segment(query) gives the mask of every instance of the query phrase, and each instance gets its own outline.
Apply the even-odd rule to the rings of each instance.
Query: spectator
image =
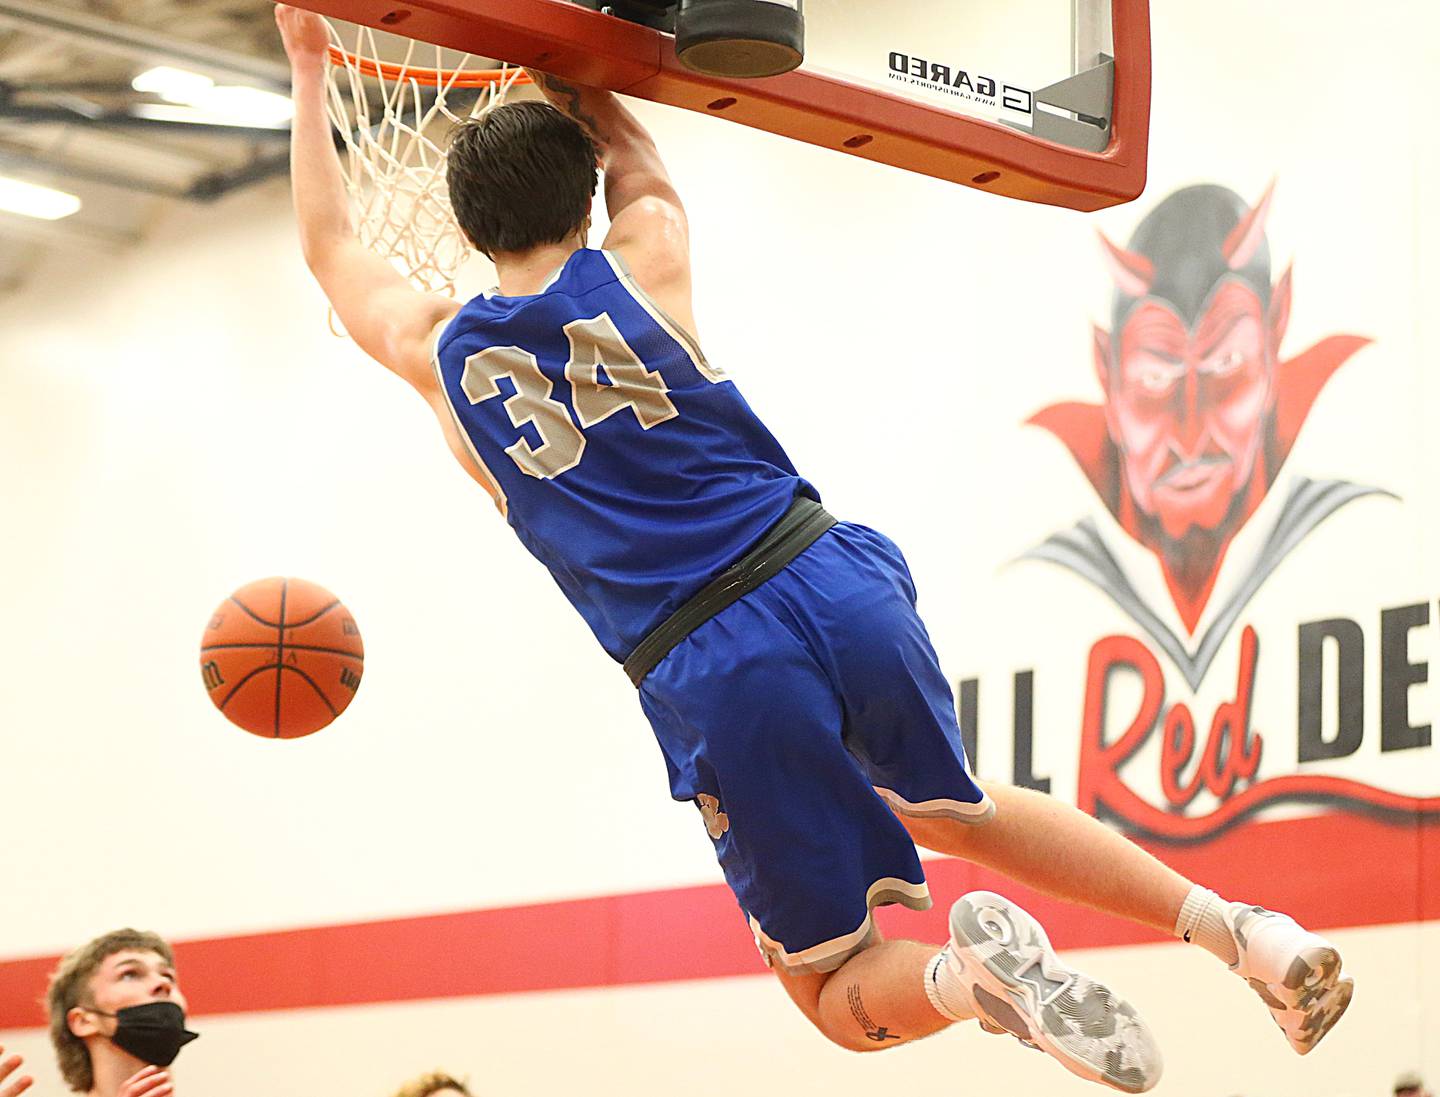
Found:
[[[1419,1073],[1414,1071],[1408,1071],[1396,1077],[1393,1087],[1394,1097],[1433,1097]]]
[[[18,1070],[23,1066],[23,1058],[18,1055],[12,1055],[9,1059],[4,1058],[4,1048],[0,1045],[0,1097],[17,1097],[33,1084],[33,1078],[23,1075],[7,1081]]]
[[[404,1085],[395,1093],[393,1097],[474,1097],[464,1084],[450,1076],[440,1072],[432,1072],[414,1079]],[[6,1097],[1,1092],[0,1097]]]
[[[92,1097],[173,1097],[174,1087],[168,1068],[183,1047],[198,1036],[185,1028],[185,999],[178,986],[173,954],[168,943],[153,933],[122,929],[101,936],[65,955],[51,980],[47,995],[51,1038],[63,1079],[71,1090]]]

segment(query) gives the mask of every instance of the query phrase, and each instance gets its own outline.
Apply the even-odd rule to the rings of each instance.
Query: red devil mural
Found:
[[[1350,334],[1331,335],[1290,358],[1281,357],[1293,290],[1290,269],[1273,282],[1265,227],[1274,185],[1252,208],[1228,188],[1206,183],[1174,191],[1143,219],[1124,249],[1100,237],[1115,286],[1109,331],[1094,329],[1093,356],[1103,404],[1063,403],[1047,407],[1029,419],[1064,442],[1123,531],[1157,557],[1187,640],[1182,639],[1139,597],[1090,520],[1051,538],[1026,555],[1069,567],[1103,589],[1145,629],[1196,689],[1221,642],[1246,604],[1283,556],[1327,516],[1357,497],[1384,492],[1345,482],[1294,478],[1278,520],[1249,572],[1193,647],[1192,642],[1232,541],[1274,486],[1313,403],[1328,379],[1370,340]]]

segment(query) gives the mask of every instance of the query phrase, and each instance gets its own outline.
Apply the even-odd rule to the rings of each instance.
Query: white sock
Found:
[[[926,966],[924,979],[927,998],[938,1013],[949,1020],[956,1022],[974,1019],[976,1015],[969,1003],[959,978],[952,970],[948,962],[948,949],[942,949]]]
[[[1176,921],[1174,935],[1187,942],[1199,945],[1232,967],[1238,962],[1238,953],[1232,933],[1223,916],[1227,905],[1215,892],[1196,885],[1185,898]]]

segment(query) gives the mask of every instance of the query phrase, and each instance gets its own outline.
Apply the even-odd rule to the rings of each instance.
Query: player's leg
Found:
[[[875,532],[849,526],[843,533],[866,545],[876,571],[889,572],[899,596],[873,609],[864,628],[833,627],[833,674],[846,694],[849,745],[918,844],[988,866],[1041,891],[1148,925],[1204,946],[1255,987],[1294,1048],[1304,1054],[1333,1026],[1348,1004],[1352,984],[1341,977],[1339,956],[1332,946],[1283,916],[1222,899],[1192,883],[1128,840],[1077,809],[1029,790],[985,784],[983,799],[965,764],[951,691],[914,607],[913,586],[898,548]],[[995,804],[993,819],[975,811],[975,800]]]
[[[743,612],[713,622],[731,635],[722,678],[690,679],[684,703],[693,722],[717,712],[724,725],[706,736],[705,757],[729,826],[716,849],[762,949],[803,1012],[833,1041],[859,1050],[893,1046],[936,1031],[952,1021],[973,1018],[993,1032],[1009,1032],[1050,1054],[1075,1074],[1131,1092],[1145,1091],[1159,1079],[1159,1059],[1153,1039],[1129,1006],[1102,985],[1062,964],[1034,919],[998,896],[971,896],[952,910],[952,941],[945,947],[896,941],[877,945],[869,909],[886,902],[929,905],[912,839],[886,805],[913,792],[903,733],[915,691],[894,684],[906,675],[905,654],[894,641],[895,601],[913,618],[913,609],[890,568],[872,559],[872,533],[838,525],[774,579],[742,601]],[[994,809],[963,767],[957,733],[940,780],[910,809],[984,820]],[[741,618],[763,612],[787,634],[740,629]],[[706,625],[690,638],[698,650],[714,645]],[[676,666],[656,669],[672,676],[693,652],[685,651]],[[752,658],[759,669],[753,681],[747,675]],[[935,688],[949,701],[943,676]]]
[[[918,845],[989,867],[1035,889],[1076,904],[1097,909],[1170,933],[1194,884],[1126,838],[1076,808],[1042,793],[993,782],[977,782],[997,806],[995,816],[982,826],[970,826],[949,817],[919,818],[899,816]]]
[[[1040,891],[1173,934],[1214,954],[1255,989],[1296,1052],[1308,1053],[1344,1014],[1354,990],[1350,979],[1342,977],[1340,954],[1328,941],[1303,929],[1287,916],[1242,903],[1231,903],[1180,875],[1134,843],[1074,807],[1034,791],[990,782],[979,782],[998,808],[993,819],[978,828],[945,818],[901,818],[917,844],[989,867]]]
[[[994,893],[974,892],[958,901],[951,909],[951,942],[943,949],[909,940],[889,941],[864,949],[830,974],[790,974],[777,964],[776,972],[790,997],[823,1034],[839,1045],[855,1051],[885,1050],[932,1034],[958,1021],[975,1020],[989,1032],[1015,1035],[1022,1043],[1046,1052],[1076,1075],[1132,1094],[1147,1091],[1160,1080],[1161,1062],[1154,1040],[1131,1006],[1102,984],[1062,963],[1039,924],[1019,907]]]
[[[788,996],[823,1035],[840,1046],[858,1052],[885,1050],[941,1031],[956,1020],[938,1013],[925,989],[926,971],[938,953],[938,946],[910,940],[889,940],[875,943],[850,958],[835,972],[792,974],[777,966],[775,972]]]
[[[843,743],[843,719],[832,683],[792,627],[794,616],[780,594],[788,577],[784,572],[696,629],[643,682],[640,699],[668,762],[672,795],[695,800],[718,860],[763,954],[803,1013],[833,1042],[859,1050],[878,1049],[936,1031],[950,1023],[927,1002],[923,970],[940,946],[884,941],[872,921],[872,908],[893,902],[924,910],[931,902],[913,840],[880,799]],[[867,1036],[862,1019],[867,1008],[876,1024]]]
[[[930,902],[917,852],[909,835],[874,790],[869,776],[845,745],[845,722],[834,684],[795,625],[809,610],[804,602],[845,568],[850,546],[832,546],[796,568],[802,575],[782,574],[700,626],[645,678],[640,697],[668,762],[672,795],[695,801],[716,855],[763,954],[803,1013],[830,1039],[847,1048],[878,1050],[932,1033],[959,1019],[974,1017],[964,979],[941,970],[941,945],[882,941],[872,919],[873,907],[895,902],[923,910]],[[1110,1058],[1124,1058],[1132,1033],[1109,1029],[1088,1060],[1064,1059],[1069,1068],[1092,1078],[1102,1078]],[[966,780],[971,811],[989,812],[980,791]],[[1045,959],[1046,970],[1055,970],[1053,954]]]

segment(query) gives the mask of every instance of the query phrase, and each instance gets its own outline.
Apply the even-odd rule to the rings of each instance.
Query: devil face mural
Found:
[[[1132,311],[1113,350],[1105,333],[1097,333],[1097,351],[1109,360],[1099,362],[1106,391],[1107,428],[1123,463],[1123,476],[1139,513],[1166,538],[1177,542],[1193,531],[1216,530],[1233,518],[1259,464],[1266,422],[1273,409],[1273,353],[1262,304],[1249,288],[1233,282],[1220,286],[1210,309],[1191,327],[1168,303],[1148,299]]]
[[[1206,183],[1173,192],[1143,219],[1124,249],[1101,237],[1114,282],[1110,329],[1094,329],[1093,361],[1104,396],[1103,405],[1060,404],[1045,409],[1030,420],[1058,435],[1070,448],[1113,515],[1129,535],[1157,555],[1184,629],[1193,634],[1208,601],[1229,544],[1267,495],[1321,386],[1366,340],[1353,336],[1333,336],[1288,362],[1279,357],[1292,302],[1290,270],[1273,282],[1265,225],[1272,194],[1269,189],[1253,209],[1228,188]]]

